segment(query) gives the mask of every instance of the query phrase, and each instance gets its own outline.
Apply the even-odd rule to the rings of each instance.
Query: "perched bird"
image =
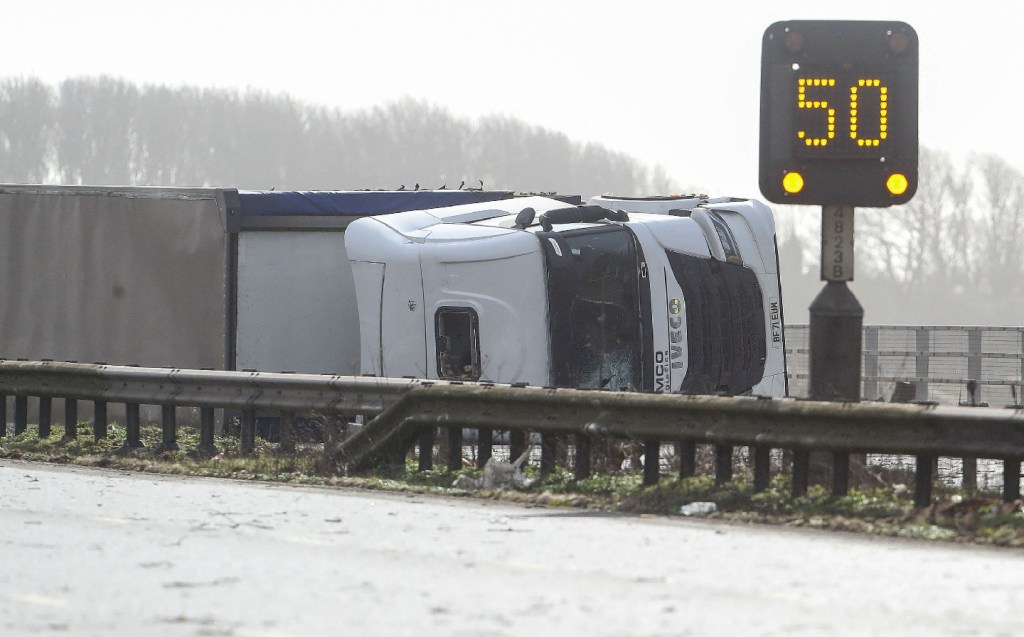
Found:
[[[404,191],[405,189],[405,185],[403,184],[396,190],[400,191]]]
[[[420,187],[419,183],[417,181],[414,186],[414,190],[418,191]]]
[[[462,190],[465,184],[465,180],[460,181],[459,190]]]
[[[437,189],[440,190],[445,190],[446,188],[446,182],[445,182]]]

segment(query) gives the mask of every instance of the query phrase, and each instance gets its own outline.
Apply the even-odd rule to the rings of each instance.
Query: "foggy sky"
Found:
[[[5,8],[9,28],[0,45],[10,73],[37,76],[53,84],[67,77],[105,74],[144,83],[267,89],[331,108],[360,109],[408,96],[450,108],[457,115],[507,114],[565,133],[579,141],[595,141],[665,168],[671,179],[721,195],[756,196],[760,45],[762,31],[774,21],[788,19],[898,19],[915,26],[921,41],[921,144],[965,156],[972,151],[993,152],[1024,169],[1024,150],[1015,131],[1018,105],[1024,101],[1024,58],[1017,49],[1018,4],[985,0],[957,6],[922,1],[837,3],[795,1],[783,3],[638,1],[629,3],[524,0],[481,3],[468,0],[358,2],[229,0],[212,3],[188,0],[159,6],[118,0],[87,3],[57,0],[40,7],[26,2]]]

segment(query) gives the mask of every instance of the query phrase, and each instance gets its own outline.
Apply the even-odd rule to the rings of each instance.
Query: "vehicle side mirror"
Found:
[[[516,217],[514,227],[516,229],[523,230],[528,227],[533,223],[536,214],[535,209],[531,207],[527,207],[520,211]]]

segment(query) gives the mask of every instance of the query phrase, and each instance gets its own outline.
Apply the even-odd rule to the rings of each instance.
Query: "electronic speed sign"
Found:
[[[870,21],[788,21],[773,24],[764,32],[762,54],[759,188],[767,199],[775,203],[884,207],[909,201],[918,187],[918,37],[913,28],[902,22]]]

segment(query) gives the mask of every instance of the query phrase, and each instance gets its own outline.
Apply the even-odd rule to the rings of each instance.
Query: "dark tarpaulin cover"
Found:
[[[431,190],[427,191],[239,191],[242,216],[279,216],[294,215],[317,216],[361,216],[385,214],[507,199],[514,195],[511,191]]]

